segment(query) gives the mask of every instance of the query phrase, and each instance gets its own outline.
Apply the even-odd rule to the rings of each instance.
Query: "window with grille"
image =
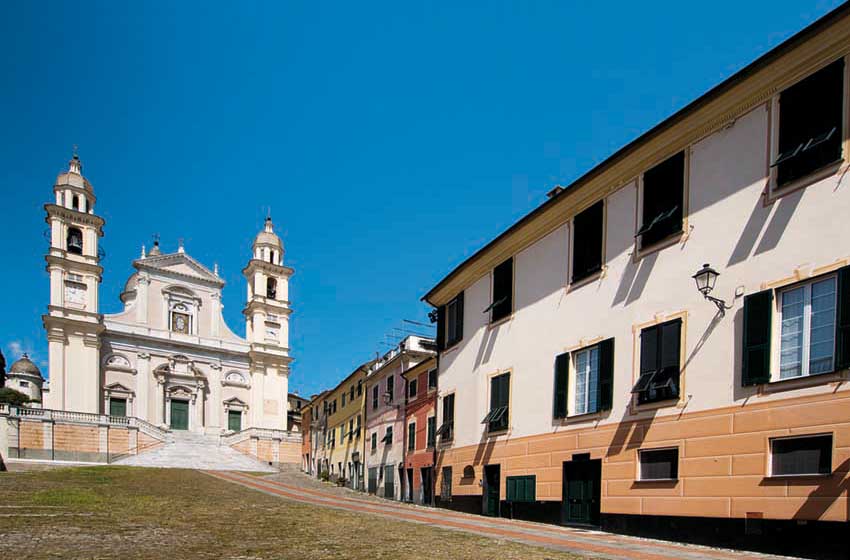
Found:
[[[771,476],[779,476],[823,475],[830,474],[832,470],[832,434],[824,435],[781,438],[771,439]]]

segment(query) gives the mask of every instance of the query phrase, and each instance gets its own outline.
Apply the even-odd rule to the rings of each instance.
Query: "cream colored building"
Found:
[[[551,191],[550,198],[453,270],[424,297],[438,310],[439,372],[438,486],[441,506],[470,512],[601,526],[608,530],[776,550],[797,556],[846,545],[850,454],[850,249],[846,219],[850,207],[850,5],[845,4],[623,148],[569,186]]]
[[[50,281],[50,302],[43,320],[49,343],[49,384],[45,385],[45,408],[135,417],[162,427],[212,434],[254,428],[288,429],[289,321],[288,281],[294,271],[283,264],[284,249],[269,217],[254,242],[253,251],[243,271],[247,281],[246,330],[244,339],[232,332],[222,317],[223,279],[186,253],[182,245],[173,253],[162,253],[158,244],[131,263],[134,269],[121,295],[124,310],[107,316],[100,313],[98,294],[103,271],[98,245],[105,221],[95,213],[96,199],[92,185],[83,177],[81,162],[75,154],[67,172],[59,174],[54,189],[54,202],[45,205],[51,244],[46,258]]]
[[[42,375],[38,367],[31,361],[26,353],[12,364],[7,374],[6,386],[26,395],[33,402],[40,403],[42,399],[42,389],[44,382]]]

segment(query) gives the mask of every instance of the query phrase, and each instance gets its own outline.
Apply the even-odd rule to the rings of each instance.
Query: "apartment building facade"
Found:
[[[614,531],[807,554],[816,548],[846,547],[850,450],[850,254],[845,217],[850,211],[850,138],[850,10],[845,4],[731,77],[563,189],[554,189],[548,200],[452,271],[422,299],[437,308],[439,357],[437,471],[438,505],[479,513],[597,526]]]
[[[406,384],[403,373],[435,353],[431,348],[433,340],[411,335],[405,338],[394,348],[372,364],[365,379],[366,399],[366,420],[365,463],[367,471],[367,492],[400,501],[404,495],[404,480],[405,406]]]
[[[434,500],[434,487],[436,478],[434,472],[434,452],[436,444],[436,406],[437,380],[436,357],[431,356],[407,370],[403,375],[406,382],[405,424],[404,437],[404,501],[433,506]]]
[[[324,401],[328,414],[327,419],[326,444],[328,459],[328,473],[331,480],[338,481],[343,480],[345,485],[354,489],[362,489],[364,468],[363,464],[364,382],[366,374],[373,362],[366,362],[358,367],[333,389],[329,391]]]

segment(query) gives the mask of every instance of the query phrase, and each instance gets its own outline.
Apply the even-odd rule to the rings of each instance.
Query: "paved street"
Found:
[[[589,557],[622,560],[659,560],[676,559],[699,560],[721,560],[737,558],[748,558],[756,560],[776,559],[785,557],[725,550],[610,534],[596,531],[512,520],[491,518],[389,501],[323,483],[299,473],[288,471],[267,477],[233,472],[207,472],[211,476],[276,496],[310,504],[375,515],[473,533],[481,536],[512,540],[562,551],[583,554]]]

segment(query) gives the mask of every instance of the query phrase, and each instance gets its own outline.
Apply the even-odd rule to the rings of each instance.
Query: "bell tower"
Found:
[[[252,399],[250,421],[252,426],[287,430],[287,406],[289,365],[293,359],[289,356],[289,319],[291,312],[288,288],[289,279],[295,271],[284,265],[284,248],[281,239],[275,234],[272,220],[270,216],[265,219],[264,229],[254,239],[252,258],[242,272],[247,280],[247,302],[243,312],[246,319],[246,338],[251,347],[252,375],[251,391]]]
[[[98,244],[103,232],[104,220],[94,213],[96,199],[92,186],[82,175],[82,163],[75,152],[65,173],[60,173],[53,188],[55,201],[44,206],[49,229],[50,247],[45,258],[50,279],[50,301],[47,314],[43,315],[43,323],[47,333],[50,389],[45,398],[45,407],[49,408],[94,413],[100,413],[99,336],[103,329],[102,318],[98,311],[98,292],[102,276],[101,257]]]

